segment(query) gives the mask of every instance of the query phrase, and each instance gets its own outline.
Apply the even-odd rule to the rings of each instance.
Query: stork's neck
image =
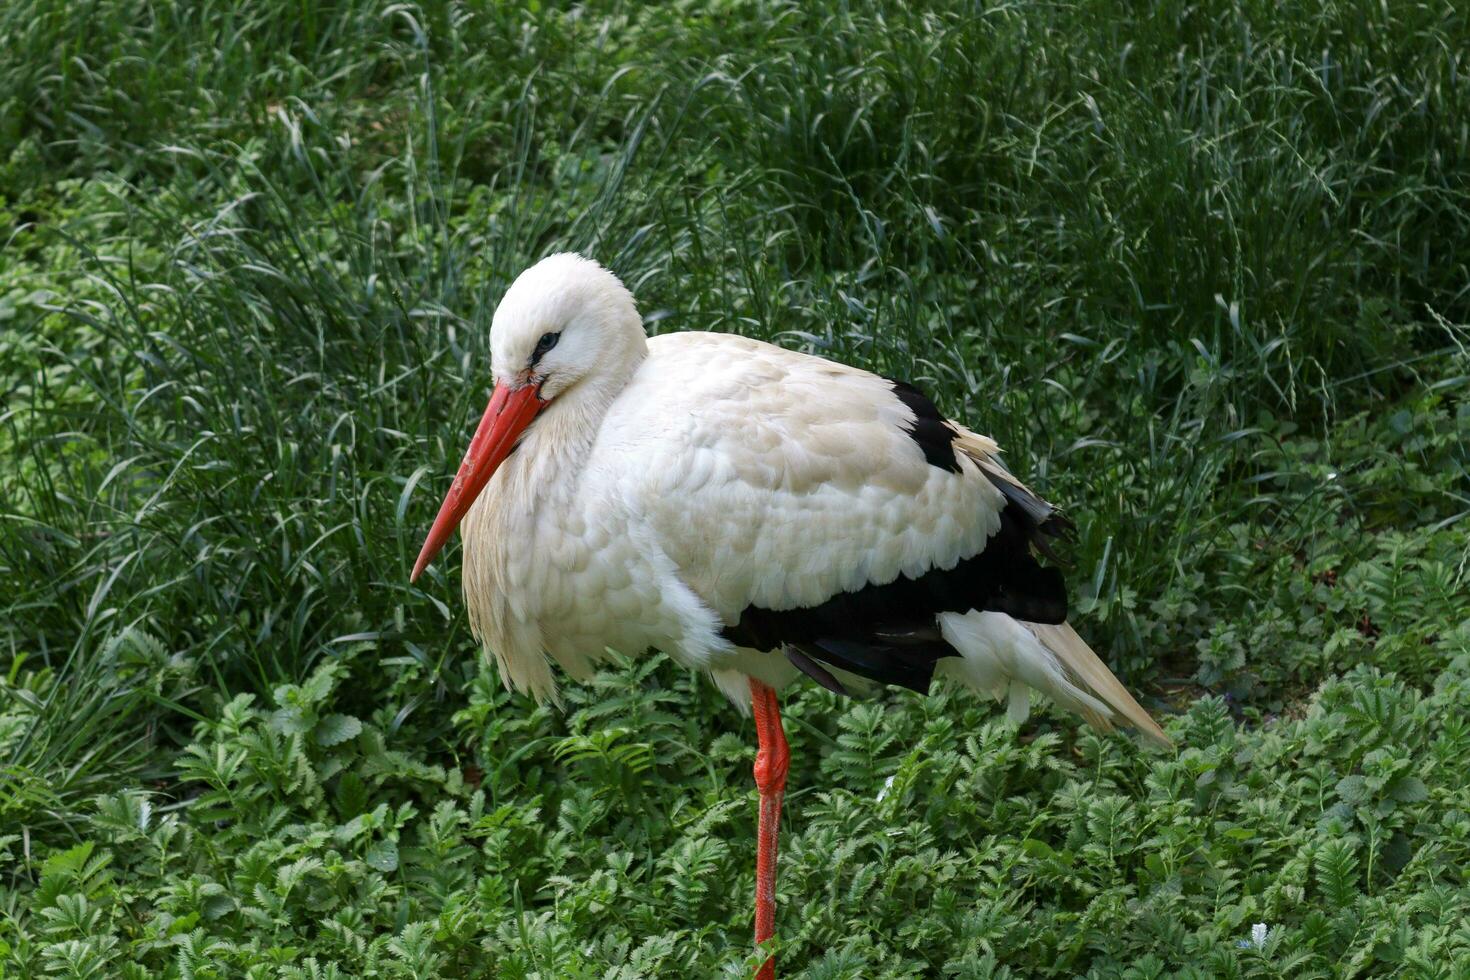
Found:
[[[521,455],[531,455],[537,468],[548,475],[566,465],[575,465],[585,458],[610,407],[631,381],[648,354],[640,328],[637,346],[631,345],[618,357],[603,364],[600,369],[557,396],[535,421],[528,432]]]

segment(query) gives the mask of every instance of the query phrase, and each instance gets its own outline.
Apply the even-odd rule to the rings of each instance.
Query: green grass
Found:
[[[1470,976],[1470,714],[1470,267],[1470,15],[1451,4],[1175,4],[1121,15],[1115,5],[695,5],[160,3],[13,1],[0,20],[0,826],[0,977],[672,977],[748,975],[753,861],[752,732],[707,684],[661,658],[617,665],[554,711],[506,694],[468,636],[452,554],[415,587],[406,574],[487,389],[487,325],[500,291],[537,256],[576,247],[614,267],[635,291],[652,330],[721,329],[764,337],[918,381],[950,412],[999,438],[1019,472],[1067,507],[1079,526],[1071,576],[1079,626],[1180,743],[1177,755],[1146,752],[1045,709],[1017,732],[992,705],[954,692],[853,704],[813,688],[788,698],[793,763],[783,842],[777,946],[787,977]]]

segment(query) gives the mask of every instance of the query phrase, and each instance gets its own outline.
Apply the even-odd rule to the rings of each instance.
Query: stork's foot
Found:
[[[774,930],[776,864],[780,813],[789,764],[790,753],[781,723],[777,697],[773,688],[753,678],[750,682],[758,743],[754,774],[759,793],[758,842],[756,884],[755,940],[758,945],[771,937]],[[757,980],[774,980],[774,959],[766,960],[756,975]]]

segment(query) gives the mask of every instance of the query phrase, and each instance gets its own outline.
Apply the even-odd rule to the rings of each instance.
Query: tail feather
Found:
[[[1170,740],[1069,624],[1027,624],[1000,613],[971,612],[966,614],[946,613],[940,617],[941,630],[945,638],[961,655],[939,661],[936,670],[975,689],[1009,701],[1009,716],[1016,721],[1023,721],[1029,710],[1027,688],[1034,688],[1082,717],[1098,730],[1109,731],[1119,722],[1131,725],[1153,742],[1168,748]]]
[[[1057,657],[1063,664],[1091,693],[1104,702],[1113,712],[1155,743],[1164,747],[1172,747],[1172,742],[1160,727],[1068,623],[1056,625],[1025,624],[1041,643]],[[1103,727],[1095,719],[1087,718],[1096,727]]]

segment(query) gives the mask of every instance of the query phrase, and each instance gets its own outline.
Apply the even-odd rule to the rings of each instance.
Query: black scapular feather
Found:
[[[952,472],[959,472],[960,468],[954,445],[958,434],[932,401],[921,390],[906,382],[894,379],[888,379],[898,399],[913,412],[916,419],[904,429],[919,447],[929,465]]]

